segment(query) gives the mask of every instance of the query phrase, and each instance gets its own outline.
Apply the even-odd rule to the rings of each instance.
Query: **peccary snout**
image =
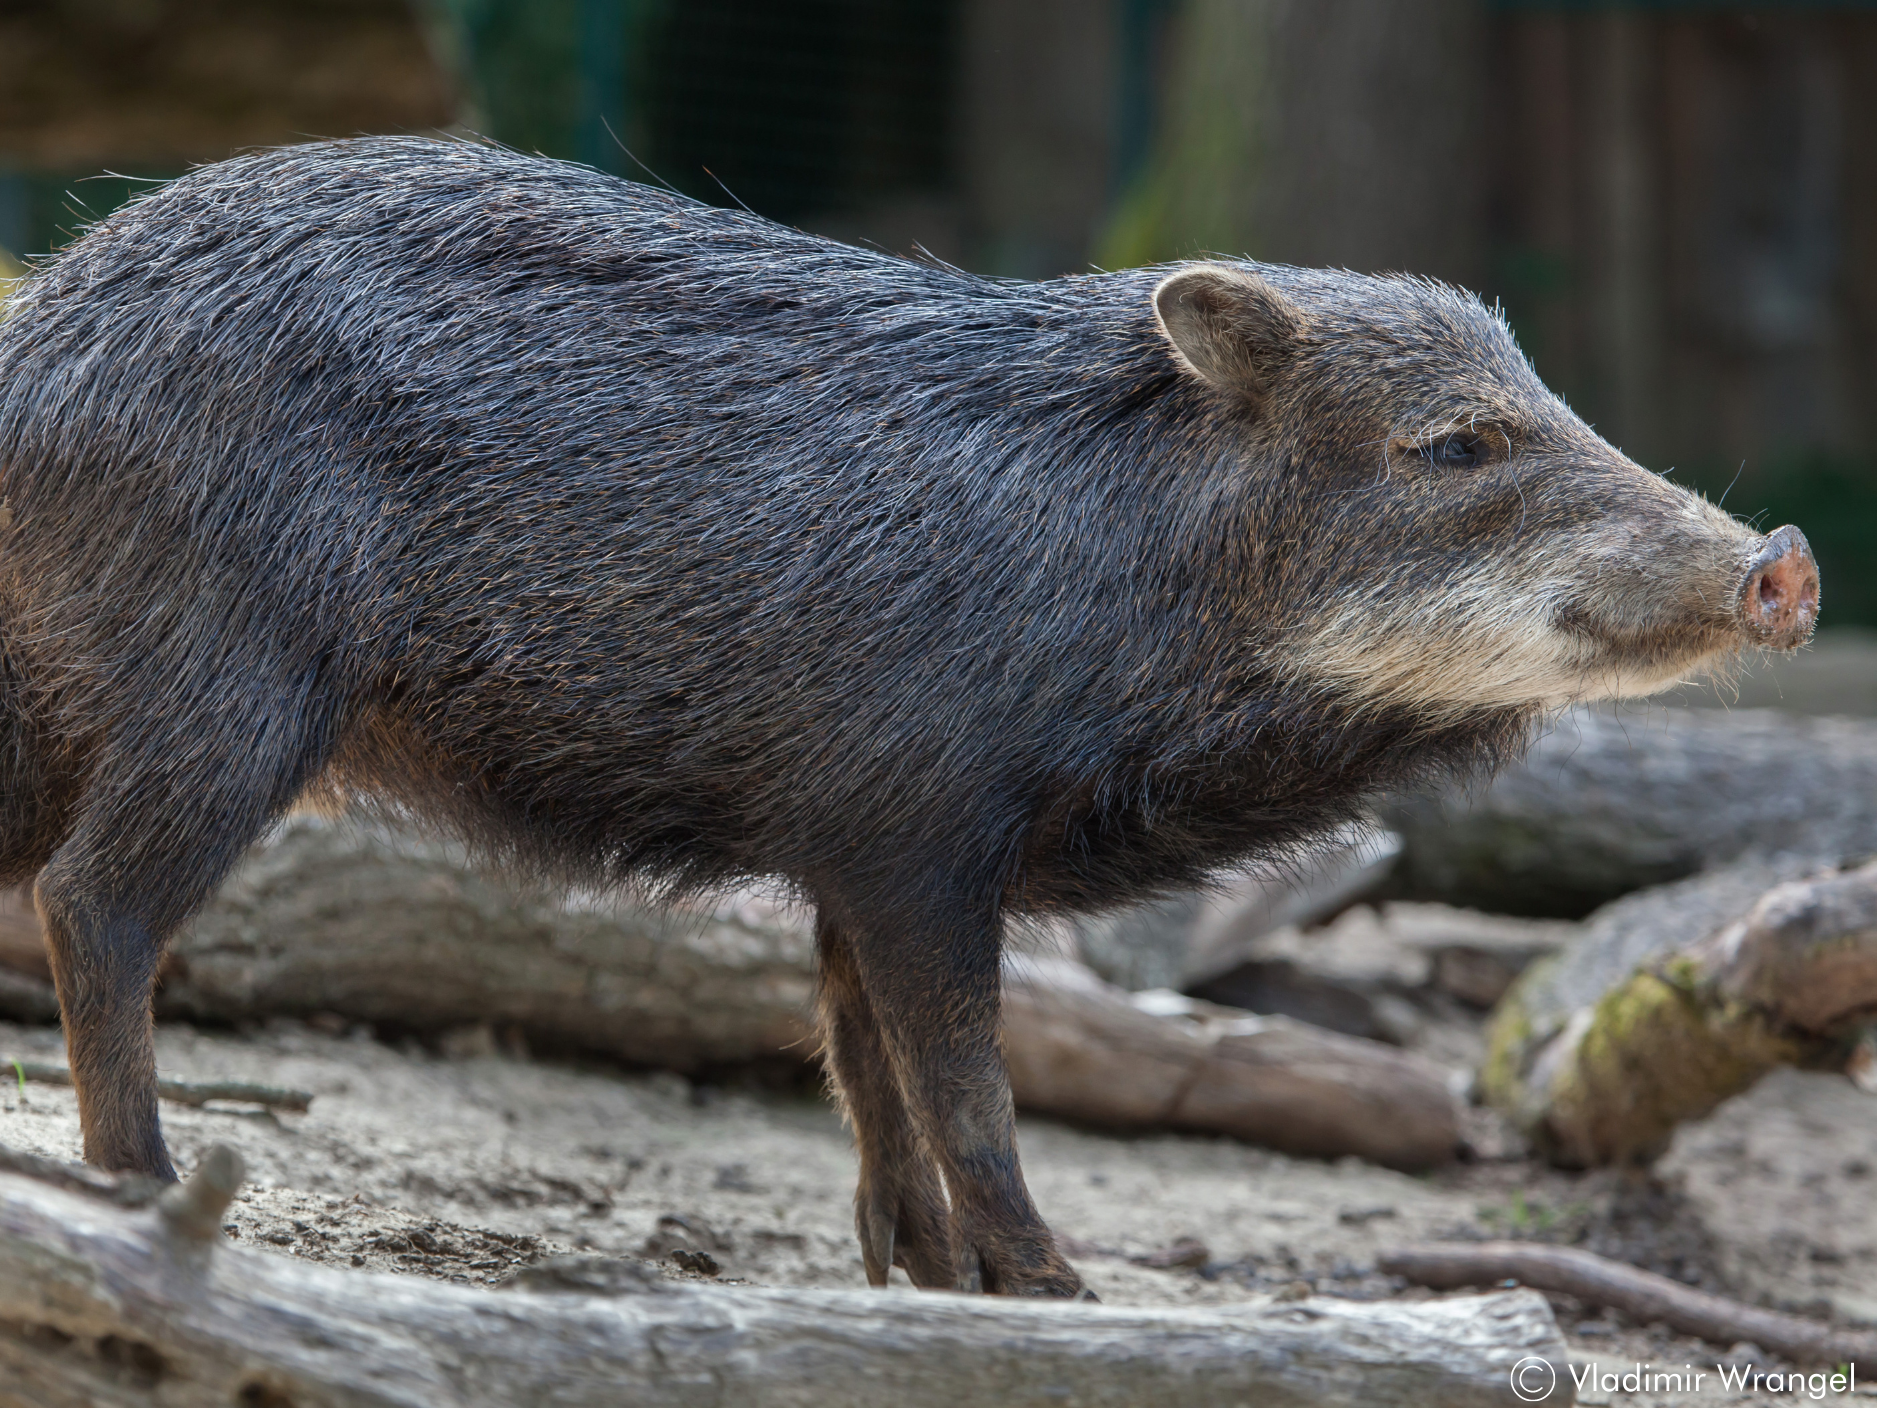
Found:
[[[1791,649],[1806,643],[1811,637],[1818,615],[1820,583],[1817,565],[1805,536],[1796,526],[1784,525],[1767,536],[1750,558],[1743,573],[1737,595],[1737,616],[1744,631],[1756,643],[1778,649]]]

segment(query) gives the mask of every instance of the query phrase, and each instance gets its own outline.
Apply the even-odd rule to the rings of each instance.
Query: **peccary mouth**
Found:
[[[1743,532],[1600,557],[1594,566],[1579,560],[1570,580],[1481,576],[1461,598],[1459,608],[1438,615],[1401,607],[1392,613],[1348,608],[1315,623],[1291,651],[1292,668],[1300,675],[1373,701],[1399,704],[1441,716],[1477,707],[1562,707],[1577,702],[1649,695],[1696,675],[1724,674],[1748,647],[1793,650],[1810,639],[1818,615],[1819,574],[1803,535],[1795,528],[1783,527],[1763,537]]]
[[[1552,618],[1556,630],[1579,640],[1597,656],[1590,666],[1658,676],[1663,684],[1676,673],[1693,669],[1717,656],[1732,656],[1751,646],[1790,652],[1808,642],[1817,623],[1820,589],[1818,569],[1803,533],[1789,524],[1765,536],[1752,538],[1741,553],[1733,583],[1722,590],[1691,590],[1679,611],[1665,617],[1642,611],[1640,621],[1615,625],[1592,597],[1561,605]]]
[[[1583,697],[1618,697],[1645,694],[1669,686],[1688,674],[1724,668],[1748,643],[1734,624],[1705,615],[1703,619],[1680,619],[1627,628],[1611,627],[1583,602],[1571,602],[1559,608],[1553,617],[1554,630],[1578,642],[1583,652],[1579,671],[1589,687],[1602,678],[1612,681],[1608,688],[1586,687]]]

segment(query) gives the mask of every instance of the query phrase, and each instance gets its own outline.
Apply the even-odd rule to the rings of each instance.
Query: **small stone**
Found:
[[[1184,1237],[1178,1239],[1168,1246],[1135,1259],[1137,1264],[1154,1269],[1197,1269],[1207,1264],[1211,1258],[1210,1249],[1196,1238]]]
[[[583,1256],[556,1256],[519,1270],[508,1284],[519,1289],[544,1292],[574,1292],[588,1294],[618,1295],[645,1291],[654,1288],[660,1279],[655,1269],[640,1262],[624,1258]]]
[[[715,1258],[706,1252],[679,1247],[672,1250],[670,1254],[670,1261],[681,1269],[705,1276],[715,1277],[721,1273],[722,1267]]]
[[[1392,1205],[1374,1205],[1363,1207],[1344,1207],[1338,1211],[1338,1221],[1345,1225],[1360,1226],[1375,1220],[1398,1217],[1398,1209]]]
[[[714,1189],[744,1193],[757,1193],[763,1190],[750,1179],[748,1165],[740,1163],[722,1165],[715,1170]]]
[[[496,1035],[489,1023],[478,1023],[452,1029],[443,1033],[438,1040],[438,1052],[449,1060],[467,1060],[492,1057],[497,1053]]]

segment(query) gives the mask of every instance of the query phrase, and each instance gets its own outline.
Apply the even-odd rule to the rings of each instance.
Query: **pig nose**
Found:
[[[1779,649],[1793,649],[1809,640],[1817,618],[1820,590],[1818,569],[1807,540],[1797,528],[1787,524],[1768,535],[1747,563],[1738,594],[1738,616],[1746,634],[1757,643]]]

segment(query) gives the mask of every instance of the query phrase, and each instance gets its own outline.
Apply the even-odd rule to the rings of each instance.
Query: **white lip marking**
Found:
[[[1610,662],[1595,643],[1556,627],[1558,610],[1582,590],[1582,582],[1557,570],[1564,560],[1575,563],[1579,575],[1587,558],[1580,545],[1564,539],[1543,557],[1469,563],[1465,580],[1408,590],[1383,582],[1295,631],[1283,651],[1290,673],[1301,682],[1323,683],[1373,703],[1452,713],[1480,707],[1564,707],[1574,703],[1646,695],[1676,684],[1702,661],[1693,656],[1655,666]]]

